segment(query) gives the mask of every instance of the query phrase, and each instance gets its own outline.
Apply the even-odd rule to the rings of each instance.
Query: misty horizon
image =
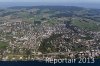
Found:
[[[73,2],[69,3],[68,1],[68,3],[64,2],[66,3],[62,2],[58,3],[60,2],[51,2],[53,3],[49,2],[51,3],[47,2],[0,2],[0,8],[4,8],[16,6],[75,6],[89,8],[95,8],[100,9],[99,5],[100,7],[100,4],[98,3],[90,3],[92,2],[88,3],[90,2],[85,3],[83,2],[84,3]]]

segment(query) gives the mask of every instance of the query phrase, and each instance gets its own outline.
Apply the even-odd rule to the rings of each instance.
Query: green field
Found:
[[[88,20],[87,22],[80,20],[77,18],[78,19],[73,19],[72,22],[72,24],[79,27],[80,28],[93,31],[100,31],[100,26],[98,25],[97,25],[96,21],[94,24],[94,22],[90,20],[91,21]]]
[[[6,42],[0,41],[0,49],[6,49],[6,48],[8,45],[8,43]]]

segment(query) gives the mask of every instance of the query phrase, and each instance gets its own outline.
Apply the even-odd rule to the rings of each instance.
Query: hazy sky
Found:
[[[100,0],[0,0],[0,2],[90,2],[95,3],[93,2],[97,3],[95,2],[100,3]]]

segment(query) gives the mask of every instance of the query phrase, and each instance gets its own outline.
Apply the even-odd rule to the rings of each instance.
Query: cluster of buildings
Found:
[[[1,60],[5,60],[9,59],[14,60],[28,60],[41,59],[39,58],[43,59],[47,57],[58,57],[58,55],[63,55],[65,57],[75,58],[83,56],[90,57],[100,57],[100,32],[86,31],[88,30],[79,29],[78,27],[74,26],[68,22],[67,21],[65,22],[58,23],[52,26],[47,23],[43,22],[43,23],[41,22],[37,24],[34,24],[34,22],[26,22],[22,20],[11,20],[10,22],[6,22],[0,25],[0,41],[8,42],[8,47],[5,48],[0,55]],[[56,49],[52,52],[44,54],[38,50],[41,45],[42,40],[50,37],[52,34],[57,35],[61,35],[56,38],[52,40],[50,40],[51,45]],[[1,48],[0,52],[2,50]],[[47,48],[49,48],[48,46]],[[50,49],[52,49],[51,47]]]

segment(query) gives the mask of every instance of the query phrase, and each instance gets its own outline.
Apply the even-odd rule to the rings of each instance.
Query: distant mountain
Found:
[[[100,3],[52,3],[38,2],[0,2],[0,8],[3,8],[15,6],[75,6],[89,8],[96,8],[100,9],[99,5],[100,7]]]
[[[85,8],[74,6],[12,6],[14,7],[10,7],[8,8],[15,9],[19,9],[24,8],[28,9],[37,8],[42,9],[46,9],[59,10],[60,11],[61,10],[65,11],[66,10],[70,10],[74,11],[72,10],[76,11],[84,9]]]

